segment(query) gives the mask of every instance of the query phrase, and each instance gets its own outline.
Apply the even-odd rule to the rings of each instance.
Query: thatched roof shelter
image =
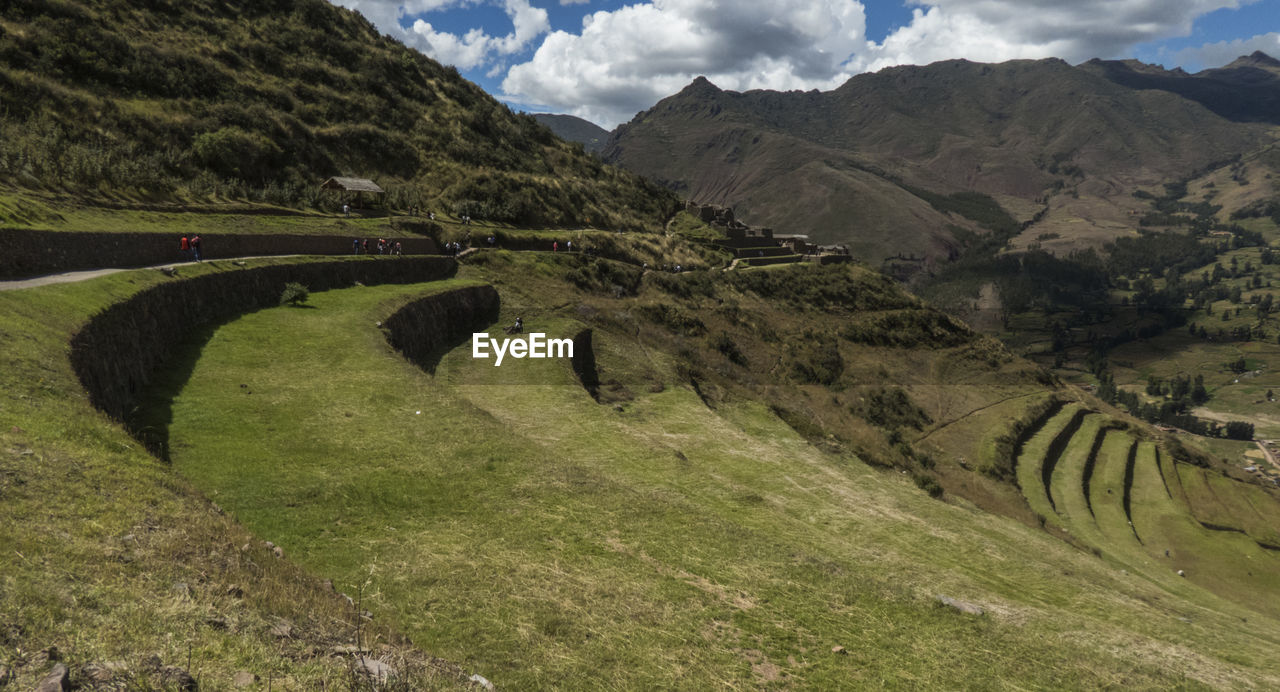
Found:
[[[347,177],[331,177],[322,183],[321,188],[327,190],[349,192],[383,194],[384,190],[371,180],[367,179]]]

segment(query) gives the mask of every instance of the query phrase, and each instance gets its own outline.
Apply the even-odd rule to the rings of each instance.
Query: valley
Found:
[[[1274,111],[1280,64],[1262,52],[1195,74],[1127,61],[947,61],[861,73],[831,91],[725,91],[701,77],[611,132],[571,118],[519,114],[449,68],[382,33],[360,13],[319,0],[122,3],[19,0],[0,14],[0,523],[0,683],[18,689],[452,689],[1269,688],[1280,686],[1280,377],[1280,160]],[[553,340],[551,357],[481,357],[475,347]],[[179,243],[199,234],[207,251],[200,262]],[[331,188],[330,177],[353,178],[361,193]]]

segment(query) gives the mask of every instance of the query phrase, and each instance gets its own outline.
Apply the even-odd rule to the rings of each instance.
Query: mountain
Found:
[[[958,243],[954,227],[964,219],[917,194],[920,189],[942,195],[973,191],[991,196],[1020,221],[1066,222],[1103,238],[1127,222],[1133,189],[1184,176],[1255,147],[1262,141],[1265,124],[1230,119],[1176,92],[1121,84],[1094,65],[1075,67],[1056,59],[985,64],[954,60],[921,67],[897,67],[857,76],[831,92],[722,91],[702,77],[617,129],[604,150],[605,159],[658,180],[695,200],[737,207],[739,218],[790,233],[806,233],[823,242],[846,242],[863,258],[875,262],[903,252],[945,257]]]
[[[458,74],[379,32],[363,16],[321,0],[220,1],[121,3],[98,0],[72,3],[20,0],[3,5],[0,26],[0,180],[17,187],[62,191],[95,198],[158,201],[249,199],[303,207],[320,205],[318,183],[333,175],[373,177],[388,190],[392,205],[459,210],[475,217],[526,224],[596,224],[614,228],[659,227],[671,210],[673,197],[632,174],[602,165],[527,116],[514,113]]]
[[[1262,52],[1256,52],[1249,56],[1244,56],[1223,67],[1190,74],[1178,68],[1169,70],[1131,60],[1119,61],[1092,60],[1080,66],[1124,87],[1142,90],[1160,90],[1176,94],[1200,104],[1209,110],[1229,120],[1280,124],[1280,62]]]
[[[532,114],[537,121],[548,128],[560,138],[570,141],[582,143],[585,151],[592,152],[598,152],[602,150],[610,132],[588,121],[571,115],[561,114],[540,114]]]

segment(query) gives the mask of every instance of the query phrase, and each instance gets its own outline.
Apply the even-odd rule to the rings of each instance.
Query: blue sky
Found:
[[[858,73],[900,64],[923,64],[952,57],[980,61],[1056,57],[1077,63],[1092,57],[1136,59],[1194,71],[1223,64],[1258,49],[1280,57],[1280,0],[822,0],[657,0],[625,2],[618,0],[332,0],[362,12],[383,31],[442,62],[457,66],[461,73],[518,110],[573,113],[610,129],[703,74],[725,89],[831,89]]]

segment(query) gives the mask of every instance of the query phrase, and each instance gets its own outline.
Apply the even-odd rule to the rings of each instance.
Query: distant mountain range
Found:
[[[1194,74],[1128,61],[1091,61],[1075,67],[1057,59],[984,64],[955,59],[926,66],[897,67],[857,76],[831,92],[722,91],[703,77],[613,131],[603,152],[605,159],[658,181],[694,200],[736,207],[739,218],[783,232],[806,234],[819,241],[847,243],[860,257],[873,262],[898,255],[942,258],[956,253],[958,229],[981,230],[979,225],[937,204],[937,196],[969,191],[990,195],[1021,222],[1036,219],[1042,229],[1079,234],[1096,244],[1132,226],[1133,190],[1191,176],[1265,145],[1270,126],[1280,123],[1280,61],[1257,52],[1225,67]]]
[[[571,115],[557,114],[533,114],[534,119],[548,128],[562,139],[581,143],[586,152],[599,152],[603,150],[609,136],[610,132],[599,126],[586,120]]]

